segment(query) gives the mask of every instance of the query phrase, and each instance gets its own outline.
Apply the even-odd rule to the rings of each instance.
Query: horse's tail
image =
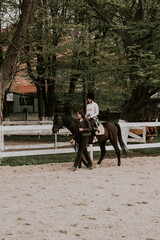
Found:
[[[115,125],[118,129],[118,140],[122,150],[124,154],[127,154],[128,150],[126,146],[123,141],[121,131],[120,125],[118,123],[114,123]]]

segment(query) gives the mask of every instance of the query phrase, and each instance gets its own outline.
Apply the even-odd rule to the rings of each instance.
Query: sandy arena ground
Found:
[[[133,240],[160,240],[160,157],[137,157],[122,159],[122,166],[118,168],[116,159],[104,160],[100,168],[95,168],[92,170],[88,170],[84,167],[76,172],[69,170],[73,163],[60,164],[56,163],[36,166],[8,167],[0,167],[0,190],[1,194],[0,201],[0,240],[98,240],[118,240],[122,239]]]

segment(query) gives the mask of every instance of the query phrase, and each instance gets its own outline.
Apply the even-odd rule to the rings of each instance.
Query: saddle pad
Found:
[[[105,130],[102,124],[100,122],[99,124],[99,131],[96,131],[95,134],[98,135],[103,135],[105,132]]]

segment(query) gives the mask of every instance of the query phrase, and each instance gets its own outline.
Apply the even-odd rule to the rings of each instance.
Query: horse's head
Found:
[[[57,114],[55,114],[53,118],[53,123],[52,132],[53,134],[57,133],[59,129],[63,127],[63,121],[61,115]]]

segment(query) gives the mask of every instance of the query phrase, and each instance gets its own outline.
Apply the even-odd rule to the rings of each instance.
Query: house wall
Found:
[[[21,95],[17,94],[14,94],[13,97],[13,113],[22,113],[26,111],[26,108],[28,112],[31,113],[37,113],[38,111],[38,102],[37,98],[34,98],[33,101],[33,105],[24,104],[20,104],[20,101]]]
[[[26,95],[26,97],[24,100],[24,95],[15,93],[9,93],[6,99],[4,106],[5,110],[3,116],[3,121],[36,121],[39,119],[38,114],[38,99],[35,97]]]
[[[36,98],[34,98],[34,112],[37,113],[38,113],[38,99]]]

